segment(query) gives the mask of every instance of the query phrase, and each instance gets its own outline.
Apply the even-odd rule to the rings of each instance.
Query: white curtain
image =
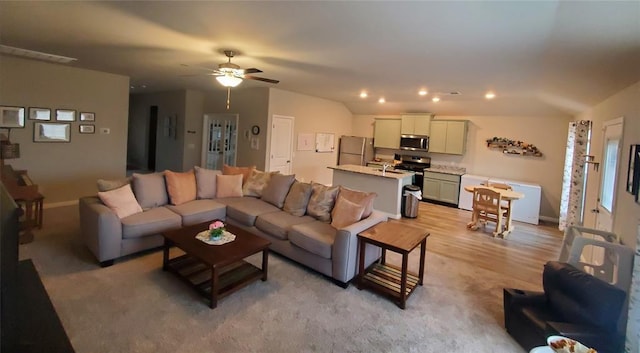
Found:
[[[570,123],[566,151],[559,219],[559,230],[564,231],[567,226],[582,224],[582,219],[584,204],[585,167],[585,162],[589,144],[591,125],[591,121],[580,120]]]

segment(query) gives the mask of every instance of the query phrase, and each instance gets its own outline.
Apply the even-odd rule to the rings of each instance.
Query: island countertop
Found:
[[[414,173],[409,171],[403,171],[390,169],[383,173],[379,167],[372,167],[357,165],[339,165],[337,166],[329,166],[328,168],[336,170],[369,175],[374,176],[387,178],[398,179],[402,179],[408,177],[412,177]]]

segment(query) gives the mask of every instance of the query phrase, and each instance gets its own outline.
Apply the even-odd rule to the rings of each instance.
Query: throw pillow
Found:
[[[332,212],[332,219],[331,226],[337,229],[341,229],[357,222],[361,219],[365,206],[350,201],[340,195],[337,198],[335,205]]]
[[[339,193],[339,197],[343,197],[348,200],[357,204],[364,206],[364,211],[362,215],[363,219],[368,217],[372,213],[374,200],[377,195],[375,192],[365,192],[351,189],[341,186]]]
[[[329,223],[331,219],[331,212],[334,206],[337,195],[339,191],[339,186],[333,186],[331,187],[312,182],[312,194],[307,207],[307,214],[308,214],[317,219],[324,222]]]
[[[232,175],[225,175],[217,174],[216,177],[216,181],[217,187],[216,196],[217,198],[238,197],[242,197],[242,174]]]
[[[286,197],[289,192],[291,186],[295,180],[295,175],[288,175],[274,174],[265,188],[263,189],[261,199],[279,208],[282,208]]]
[[[246,167],[237,167],[231,166],[224,164],[223,167],[223,171],[222,171],[224,175],[237,175],[239,174],[243,176],[242,181],[243,184],[247,182],[250,176],[252,171],[256,168],[254,164],[254,166]]]
[[[300,217],[305,215],[308,203],[311,196],[312,191],[312,187],[310,183],[303,183],[295,180],[289,191],[284,202],[283,210],[295,216],[299,216]]]
[[[248,196],[261,197],[263,190],[266,186],[270,180],[272,175],[279,173],[278,171],[272,172],[264,172],[256,170],[253,170],[250,177],[247,181],[243,186],[243,195]]]
[[[140,205],[144,210],[165,205],[168,203],[168,199],[164,175],[161,171],[157,173],[143,174],[134,173],[132,181],[133,190],[134,194]]]
[[[193,170],[188,172],[180,173],[167,170],[164,172],[166,181],[168,194],[172,205],[179,205],[196,199],[196,178]]]
[[[104,192],[98,192],[98,196],[105,205],[115,212],[117,216],[121,219],[126,217],[143,211],[141,207],[138,203],[129,184],[127,184],[119,188]]]
[[[130,176],[125,178],[115,179],[111,180],[107,179],[98,179],[97,182],[97,187],[99,192],[103,192],[112,190],[120,188],[125,185],[130,184],[131,180]]]
[[[219,170],[213,170],[202,168],[197,166],[194,167],[195,171],[196,183],[197,190],[196,195],[198,199],[211,199],[216,197],[216,175],[223,173]]]

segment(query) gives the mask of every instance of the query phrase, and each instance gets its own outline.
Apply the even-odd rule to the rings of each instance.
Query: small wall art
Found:
[[[317,133],[316,136],[316,152],[325,153],[329,152],[333,152],[335,147],[334,144],[334,137],[335,135],[331,133]]]
[[[95,132],[95,126],[93,125],[86,124],[82,124],[80,125],[79,126],[79,132],[82,134],[94,134]]]
[[[25,107],[5,106],[0,106],[0,128],[24,128],[25,124]]]
[[[70,142],[71,124],[67,123],[52,123],[34,122],[34,142]]]
[[[63,109],[57,109],[56,112],[56,120],[59,121],[75,121],[76,119],[76,112],[75,110]]]
[[[638,181],[640,172],[636,165],[638,162],[638,156],[640,152],[640,145],[636,144],[630,145],[629,161],[628,165],[627,186],[626,191],[634,195],[638,195]]]
[[[29,110],[29,119],[32,120],[40,120],[47,121],[51,120],[51,110],[47,108],[30,107]]]
[[[91,112],[81,112],[80,115],[80,121],[84,121],[91,122],[95,121],[95,113]]]

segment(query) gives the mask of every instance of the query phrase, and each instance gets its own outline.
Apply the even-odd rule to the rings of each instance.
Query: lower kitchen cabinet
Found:
[[[460,175],[424,171],[423,194],[423,198],[430,200],[446,203],[457,206],[460,189]]]

